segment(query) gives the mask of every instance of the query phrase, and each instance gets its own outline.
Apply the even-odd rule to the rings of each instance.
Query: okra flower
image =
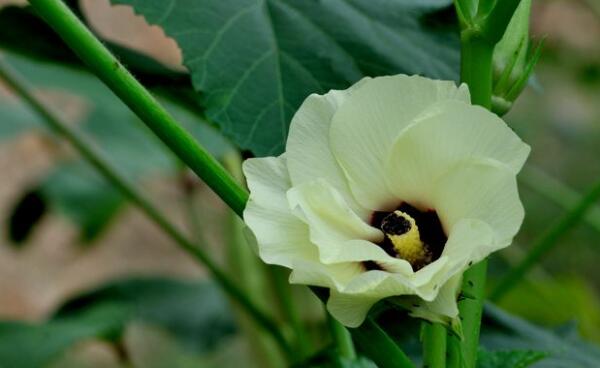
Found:
[[[453,82],[438,81],[416,76],[397,76],[366,78],[346,90],[333,90],[324,95],[313,94],[307,98],[292,119],[285,152],[277,157],[256,158],[245,161],[243,167],[251,194],[243,218],[254,235],[260,257],[267,263],[291,268],[290,282],[328,288],[330,292],[327,306],[332,315],[346,326],[353,327],[361,324],[372,305],[387,297],[409,309],[412,316],[447,323],[457,318],[457,298],[462,273],[471,265],[495,251],[510,245],[522,222],[524,213],[517,190],[516,177],[530,150],[501,119],[483,108],[471,105],[466,84],[457,88]]]

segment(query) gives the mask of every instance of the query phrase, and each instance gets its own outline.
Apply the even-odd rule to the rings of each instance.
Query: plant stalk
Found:
[[[446,368],[446,344],[447,330],[442,324],[434,323],[422,322],[422,337],[423,359],[424,367],[431,368]]]
[[[209,270],[217,283],[222,287],[229,296],[243,307],[255,320],[261,326],[270,333],[284,351],[289,352],[290,350],[285,339],[276,324],[254,304],[251,300],[219,267],[202,249],[196,246],[190,241],[155,208],[148,199],[138,192],[136,188],[106,160],[82,134],[72,128],[34,96],[33,90],[23,78],[1,59],[0,61],[0,77],[25,101],[39,114],[42,119],[51,129],[71,143],[74,147],[101,175],[144,213],[172,239],[176,244]]]
[[[357,355],[354,346],[351,335],[347,328],[342,325],[336,320],[332,317],[328,311],[325,311],[326,313],[328,327],[334,343],[339,355],[340,356],[347,359],[352,360],[356,359]]]
[[[456,345],[460,343],[460,348],[453,346],[448,347],[449,352],[456,353],[459,348],[464,368],[474,368],[476,363],[486,278],[487,260],[484,260],[465,271],[463,275],[462,292],[472,297],[459,301],[459,310],[462,322],[462,327],[464,338],[461,344],[455,336],[448,339],[449,345]],[[492,93],[492,62],[494,45],[476,34],[465,31],[461,36],[461,80],[469,86],[472,103],[490,109]],[[452,359],[449,363],[455,364],[460,359]]]
[[[360,328],[352,329],[350,331],[353,338],[361,348],[362,351],[380,368],[415,368],[414,364],[410,359],[375,321],[368,316]]]

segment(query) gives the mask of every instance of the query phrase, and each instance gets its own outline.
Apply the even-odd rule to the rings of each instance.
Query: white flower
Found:
[[[278,157],[255,158],[245,161],[243,168],[251,193],[243,218],[257,240],[259,256],[267,263],[281,265],[292,269],[290,282],[329,288],[328,311],[349,328],[360,325],[373,304],[384,298],[393,297],[410,310],[411,315],[434,321],[448,322],[456,318],[458,313],[456,299],[462,274],[469,266],[511,243],[522,222],[524,213],[517,190],[516,177],[530,150],[500,118],[483,108],[471,105],[466,84],[457,88],[453,82],[438,81],[416,76],[397,76],[366,78],[344,91],[333,90],[323,96],[314,94],[307,98],[292,119],[285,153]]]

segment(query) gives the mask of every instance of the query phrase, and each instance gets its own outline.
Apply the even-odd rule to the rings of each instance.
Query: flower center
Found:
[[[444,248],[447,238],[437,214],[434,210],[421,211],[407,203],[402,203],[396,210],[388,212],[378,211],[374,212],[371,219],[371,225],[381,229],[385,234],[384,240],[377,244],[391,256],[407,260],[412,265],[414,272],[439,258]],[[373,262],[363,262],[366,269],[383,269],[383,267]]]
[[[385,235],[391,242],[396,252],[398,257],[406,260],[413,265],[416,264],[431,263],[431,254],[421,240],[418,227],[414,219],[409,215],[402,211],[396,210],[385,217],[382,221],[381,228]]]

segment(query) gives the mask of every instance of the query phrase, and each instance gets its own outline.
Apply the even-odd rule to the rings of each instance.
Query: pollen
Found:
[[[381,228],[385,235],[391,242],[399,258],[404,259],[414,266],[427,264],[431,262],[432,255],[427,246],[422,240],[415,219],[406,213],[399,210],[397,210],[388,214],[381,222]]]

